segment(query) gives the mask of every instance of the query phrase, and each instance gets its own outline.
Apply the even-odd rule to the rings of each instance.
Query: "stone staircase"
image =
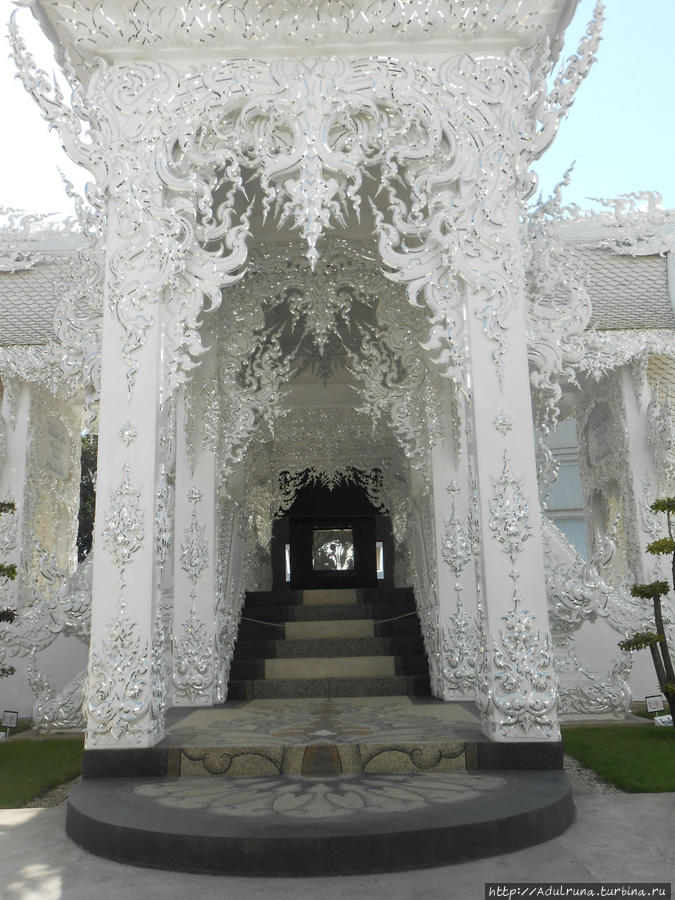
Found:
[[[325,589],[321,590],[252,592],[247,594],[231,669],[228,700],[317,697],[354,697],[408,695],[426,695],[430,693],[428,667],[411,589]],[[383,619],[393,620],[376,624]]]

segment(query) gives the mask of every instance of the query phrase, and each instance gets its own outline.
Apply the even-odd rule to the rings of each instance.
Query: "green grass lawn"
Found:
[[[584,765],[593,770],[603,779],[628,792],[675,792],[675,729],[671,727],[626,726],[572,727],[562,729],[564,750]]]
[[[0,743],[0,808],[18,808],[23,806],[31,799],[54,787],[74,778],[81,773],[82,740],[64,740],[60,741],[23,741]]]

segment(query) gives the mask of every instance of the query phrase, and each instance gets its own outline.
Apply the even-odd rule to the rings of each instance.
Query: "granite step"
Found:
[[[330,657],[316,658],[308,657],[272,659],[264,660],[264,678],[269,679],[303,679],[334,678],[373,678],[394,676],[396,672],[395,658],[390,656],[376,656],[374,657],[352,657],[348,658]]]
[[[230,699],[405,695],[430,693],[427,663],[412,591],[408,589],[322,589],[301,591],[267,591],[247,594],[231,669],[228,695]]]
[[[375,638],[375,626],[373,620],[363,619],[343,620],[289,622],[285,622],[285,640],[323,638]]]
[[[305,606],[323,606],[346,605],[352,605],[360,602],[357,596],[356,589],[320,589],[306,590],[302,591],[302,604]]]
[[[430,692],[429,675],[397,675],[388,677],[358,678],[263,679],[231,680],[227,698],[234,700],[316,697],[416,696],[428,696]]]
[[[272,658],[313,657],[339,656],[343,657],[358,656],[388,655],[395,656],[424,654],[423,639],[418,635],[412,636],[357,638],[336,638],[261,640],[239,640],[236,646],[236,658],[240,660]]]
[[[389,589],[375,588],[356,588],[352,589],[323,589],[319,591],[287,590],[246,592],[246,605],[251,608],[259,606],[276,606],[313,605],[305,600],[305,596],[319,593],[326,595],[326,603],[335,598],[331,605],[344,605],[338,596],[343,592],[354,592],[357,603],[378,603],[391,602],[399,604],[406,603],[414,606],[414,596],[412,590],[407,588],[393,588]],[[353,602],[350,598],[349,603]]]
[[[304,657],[286,657],[247,659],[233,659],[230,672],[233,680],[249,680],[284,677],[288,678],[359,677],[398,675],[427,675],[426,657],[423,653],[397,656],[384,655],[363,657],[355,656],[333,657],[320,656]]]
[[[242,612],[243,616],[265,621],[277,622],[288,621],[313,621],[337,619],[359,619],[363,618],[382,619],[415,612],[415,606],[409,603],[389,602],[370,603],[307,605],[300,604],[288,606],[278,604],[267,606],[257,606],[250,609],[247,603]]]

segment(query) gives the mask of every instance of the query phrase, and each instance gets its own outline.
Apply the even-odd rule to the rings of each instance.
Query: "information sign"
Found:
[[[651,695],[645,697],[646,708],[648,712],[657,712],[665,709],[663,697],[660,695]]]
[[[2,727],[11,728],[16,728],[18,719],[18,711],[4,710],[2,716],[2,721],[1,723]]]

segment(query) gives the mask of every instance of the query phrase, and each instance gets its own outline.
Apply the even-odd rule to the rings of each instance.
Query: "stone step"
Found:
[[[461,772],[308,778],[299,776],[248,779],[137,777],[84,778],[70,791],[66,821],[67,835],[88,852],[119,862],[157,869],[246,877],[367,875],[460,863],[480,857],[507,853],[556,838],[575,821],[572,791],[563,771],[487,773]],[[395,890],[391,896],[423,895],[422,889]],[[550,843],[537,852],[542,856],[553,853]],[[405,876],[401,884],[414,884],[416,879]],[[484,870],[498,871],[493,863]],[[310,889],[303,894],[323,895]],[[328,754],[320,747],[315,755]],[[450,896],[447,887],[439,895]]]
[[[335,619],[382,619],[415,612],[414,606],[407,603],[370,603],[299,605],[285,606],[280,604],[269,606],[258,606],[254,608],[244,607],[242,615],[250,618],[272,622],[295,621],[311,621]]]
[[[416,655],[424,653],[423,639],[418,635],[409,636],[362,638],[325,638],[303,640],[298,638],[291,640],[238,640],[235,647],[234,660],[239,661],[272,658],[307,657],[338,657],[387,655],[391,656]]]
[[[235,700],[286,698],[319,697],[414,696],[428,696],[430,692],[429,675],[398,675],[389,677],[365,678],[319,678],[297,679],[259,679],[242,681],[234,680],[230,682],[228,699]]]
[[[279,677],[292,678],[296,677],[311,678],[334,677],[362,677],[386,675],[427,675],[427,657],[422,653],[397,656],[385,655],[360,657],[356,656],[304,656],[249,659],[234,659],[231,665],[230,676],[232,680],[250,680]],[[371,660],[372,664],[367,668],[362,660]],[[302,671],[300,676],[291,673],[296,671]],[[296,662],[300,664],[300,668],[293,666]],[[388,662],[393,660],[393,666]]]
[[[286,621],[265,619],[263,624],[242,618],[237,639],[246,641],[255,640],[275,640],[294,639],[400,637],[420,637],[420,627],[417,615],[413,612],[400,618],[394,617],[391,621],[375,624],[375,617],[352,617]],[[253,609],[251,619],[258,620],[257,611]],[[248,612],[244,611],[243,615],[247,616]]]
[[[323,658],[303,658],[269,659],[264,662],[264,679],[305,679],[332,678],[373,678],[394,676],[396,673],[395,658],[386,656],[375,657]]]
[[[357,603],[393,603],[414,605],[414,595],[410,588],[393,588],[389,589],[377,588],[364,588],[344,589],[326,588],[321,590],[327,597],[339,595],[341,591],[354,591]],[[303,595],[310,592],[301,590],[280,590],[278,591],[258,591],[246,593],[246,606],[250,608],[257,606],[281,606],[306,605]],[[331,605],[345,602],[336,599]]]
[[[304,606],[323,606],[346,605],[352,605],[358,602],[356,589],[314,589],[302,591],[302,602]]]
[[[285,623],[284,635],[287,640],[301,639],[352,638],[373,638],[375,626],[373,620],[363,619],[347,619],[343,620],[311,621],[297,621]]]

